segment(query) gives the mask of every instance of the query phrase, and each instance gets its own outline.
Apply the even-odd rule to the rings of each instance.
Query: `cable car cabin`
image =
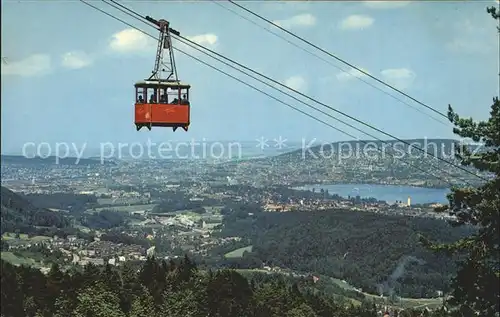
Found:
[[[147,127],[150,131],[152,127],[172,127],[174,131],[180,127],[187,131],[190,123],[190,112],[189,93],[190,85],[184,84],[177,81],[156,81],[152,80],[139,82],[135,84],[136,99],[135,106],[135,121],[136,129],[139,130],[143,127]]]

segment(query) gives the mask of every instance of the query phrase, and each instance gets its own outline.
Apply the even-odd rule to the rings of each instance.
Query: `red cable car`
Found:
[[[149,17],[145,18],[158,26],[160,33],[155,64],[151,77],[135,84],[135,124],[138,132],[142,127],[147,127],[150,131],[152,127],[172,127],[174,131],[180,127],[187,131],[190,123],[190,112],[189,93],[190,85],[180,82],[177,78],[177,74],[171,42],[170,32],[179,35],[179,32],[170,28],[168,22],[164,20],[157,21]],[[163,56],[166,49],[169,54],[169,62],[163,62]],[[169,76],[162,76],[167,72]]]
[[[135,124],[138,131],[144,126],[151,130],[152,127],[172,127],[174,131],[180,127],[187,131],[190,123],[189,85],[178,82],[165,82],[144,81],[135,83],[136,92],[135,115]]]

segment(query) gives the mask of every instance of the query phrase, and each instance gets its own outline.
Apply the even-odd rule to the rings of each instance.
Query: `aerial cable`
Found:
[[[298,91],[285,85],[278,81],[271,78],[225,56],[201,45],[182,36],[178,35],[176,39],[180,38],[215,55],[251,72],[302,96],[337,113],[347,117],[378,132],[390,137],[408,146],[433,157],[443,162],[459,169],[484,181],[488,181],[489,180],[461,166],[440,157],[432,154],[421,148],[413,145],[405,141],[371,125],[365,122],[343,112],[332,107]],[[141,21],[145,19],[145,17],[131,9],[123,5],[118,3],[114,0],[109,0],[130,13],[125,12],[119,8],[119,10]],[[352,126],[342,121],[339,121],[347,125]],[[298,101],[303,103],[302,101],[298,100]]]
[[[128,15],[138,20],[151,27],[151,26],[155,28],[156,28],[156,26],[150,23],[146,17],[127,7],[114,0],[100,0],[103,2]],[[150,35],[139,29],[134,27],[137,30],[146,34],[146,35]],[[113,3],[108,3],[111,2]]]
[[[371,137],[376,138],[376,137],[366,133],[358,128],[354,126],[344,122],[339,119],[334,117],[330,114],[309,104],[303,102],[297,98],[290,94],[261,80],[254,76],[245,72],[226,62],[213,56],[192,45],[181,39],[176,38],[175,35],[172,35],[173,38],[186,45],[207,55],[232,68],[278,91],[304,104],[309,107],[326,115],[340,122],[345,124],[358,131],[366,134]],[[90,4],[83,0],[79,0],[84,3],[105,14],[123,23],[152,38],[157,39],[157,38],[138,28],[126,22],[121,19],[117,18],[110,14]],[[360,139],[352,135],[329,124],[325,123],[325,124],[346,135],[355,139],[359,140]],[[197,59],[189,54],[177,48],[173,48],[188,56]],[[294,109],[308,116],[316,119],[315,117],[295,108]],[[282,103],[282,101],[265,93],[264,94]],[[142,19],[135,17],[137,19],[143,22],[148,25],[153,26],[146,22]],[[229,76],[234,79],[230,74],[223,73]],[[110,5],[106,0],[101,0]],[[212,68],[212,66],[205,64],[206,65]],[[257,91],[262,92],[261,89]],[[123,7],[120,3],[119,6]],[[114,2],[116,1],[110,0],[108,0]],[[129,8],[128,11],[132,11]],[[200,60],[199,62],[204,63]],[[286,104],[288,106],[292,105]],[[119,9],[120,11],[125,12]]]
[[[247,83],[240,79],[228,73],[218,69],[216,67],[209,64],[173,46],[174,49],[187,56],[211,68],[216,70],[229,77],[271,98],[307,116],[328,126],[354,139],[358,139],[358,138],[349,133],[337,128],[336,127],[301,110],[279,99],[252,85]],[[90,4],[84,0],[80,0],[81,2],[118,21],[123,23],[153,39],[157,40],[158,38],[144,31],[121,19],[112,15],[97,7]],[[195,47],[192,48],[196,49]]]
[[[173,37],[177,40],[185,44],[230,67],[237,70],[254,79],[272,88],[277,90],[295,100],[300,102],[305,105],[330,117],[331,118],[340,122],[354,129],[379,141],[385,144],[391,145],[390,144],[352,125],[332,116],[332,115],[314,107],[272,85],[261,80],[219,59],[193,46],[193,44],[206,50],[227,60],[229,60],[238,65],[255,73],[288,89],[298,93],[310,99],[311,98],[280,83],[245,66],[231,60],[213,51],[190,40],[181,36]],[[150,24],[145,22],[146,18],[134,11],[120,4],[113,0],[108,0],[111,1],[121,8],[117,8],[117,7],[108,3],[104,0],[101,0],[124,13],[150,26],[153,26]],[[446,171],[435,166],[431,165],[433,167],[453,177],[453,175]],[[471,186],[471,184],[464,180],[457,177],[461,181]],[[400,140],[408,145],[412,146],[410,143]],[[176,37],[182,37],[183,41]],[[129,11],[127,13],[123,10]],[[185,43],[184,41],[189,42],[190,43]],[[318,102],[313,99],[313,101]],[[445,160],[445,162],[450,163]],[[354,137],[355,139],[359,139]]]
[[[324,114],[329,117],[354,129],[368,136],[383,142],[383,141],[372,135],[358,128],[353,125],[339,119],[324,111],[313,106],[282,90],[251,75],[242,70],[237,68],[229,63],[224,61],[219,58],[215,57],[185,41],[189,41],[188,39],[181,37],[177,37],[174,35],[172,35],[173,38],[182,43],[226,65],[241,72],[246,75],[266,85],[271,88],[275,89],[293,99],[315,110]],[[130,9],[118,3],[114,0],[109,0],[117,5],[117,6],[110,4],[105,0],[101,0],[109,5],[110,5],[124,13],[150,26],[141,15]],[[354,138],[359,140],[358,138],[354,137]],[[118,6],[122,8],[118,8]],[[129,12],[125,12],[125,10]],[[124,10],[120,9],[123,8]]]
[[[367,144],[367,142],[360,140],[354,136],[342,130],[335,127],[330,124],[307,113],[275,97],[267,93],[244,81],[229,74],[177,48],[173,47],[174,49],[219,72],[251,88],[260,92],[276,101],[286,105],[295,110],[344,134],[362,143]],[[90,4],[83,0],[79,0],[83,3],[112,18],[123,23],[156,40],[157,38],[123,20],[112,15]],[[446,183],[451,186],[455,186],[447,180],[440,177],[428,171],[422,169],[410,163],[406,162],[400,157],[401,162],[406,164]],[[189,44],[190,43],[183,43],[201,52],[206,54],[215,59],[257,80],[262,83],[269,85],[269,84],[231,65],[212,56]],[[271,85],[271,87],[285,94],[290,95]],[[323,111],[307,104],[306,104],[314,109],[323,113]],[[439,170],[453,176],[453,175],[441,169],[437,168]],[[336,118],[327,113],[325,114],[335,119]],[[383,153],[377,146],[376,150]],[[387,142],[377,139],[385,144]],[[461,180],[470,185],[469,183],[459,178]],[[396,157],[391,155],[393,159]],[[291,96],[291,97],[296,99],[295,97]],[[360,131],[366,134],[366,132]]]
[[[333,63],[329,60],[305,48],[300,46],[279,34],[259,24],[245,16],[221,4],[216,0],[210,0],[215,4],[228,11],[253,24],[271,34],[285,41],[295,47],[300,49],[305,52],[313,56],[334,67],[344,73],[346,73],[354,77],[375,89],[385,94],[420,113],[425,115],[437,122],[445,126],[449,126],[449,124],[431,115],[412,105],[401,98],[400,98],[360,77],[354,76],[344,69]]]
[[[232,65],[198,48],[193,46],[192,43],[219,56],[221,54],[216,53],[181,36],[172,35],[173,38],[186,45],[191,47],[212,58],[232,68],[237,70],[250,77],[276,90],[277,90],[291,98],[313,109],[324,114],[329,117],[358,131],[383,143],[390,145],[389,143],[384,141],[377,137],[335,117],[328,113],[309,104],[274,86],[259,79],[252,75],[247,73],[240,69],[236,68]],[[113,0],[108,0],[116,4],[114,5],[109,3],[105,0],[102,1],[124,13],[150,26],[153,26],[147,22],[147,19],[140,14],[129,8]],[[433,165],[431,166],[450,176],[454,176],[448,172]],[[258,73],[257,74],[276,83],[276,81]],[[457,177],[461,181],[471,186],[471,184],[461,178]],[[278,82],[277,83],[286,88],[290,88]],[[221,56],[227,60],[228,58]],[[247,69],[247,67],[239,65]],[[191,43],[191,44],[185,42],[187,41]],[[249,69],[251,71],[255,73],[254,71]],[[359,138],[356,138],[359,142]],[[236,62],[232,62],[237,64]]]
[[[237,70],[250,77],[282,93],[295,100],[300,102],[313,109],[320,112],[341,123],[345,124],[359,132],[366,134],[371,137],[376,138],[375,136],[366,133],[358,128],[339,119],[324,111],[302,101],[290,94],[278,88],[266,83],[252,75],[247,73],[220,59],[212,56],[209,54],[187,42],[182,37],[178,38],[174,35],[172,35],[173,38],[186,45],[193,48],[198,51],[232,68]],[[107,2],[106,0],[101,0],[109,5],[110,5],[124,13],[150,26],[153,26],[146,22],[144,17],[136,12],[119,3],[114,0],[108,0],[113,3],[117,5],[116,6]],[[359,139],[350,135],[348,135],[355,139]]]
[[[488,181],[489,180],[461,166],[428,152],[420,147],[417,147],[408,142],[403,140],[372,125],[354,117],[343,112],[318,100],[285,85],[278,81],[271,78],[227,57],[186,38],[182,36],[177,36],[174,38],[181,38],[191,44],[204,49],[211,53],[216,55],[245,69],[287,89],[292,91],[312,101],[346,117],[361,124],[398,141],[423,153],[433,157],[445,163],[455,167],[484,181]]]
[[[239,69],[228,63],[203,51],[187,42],[182,40],[183,39],[175,38],[180,42],[222,63],[232,68],[237,70],[250,77],[272,88],[279,91],[285,95],[315,110],[322,113],[331,118],[356,130],[384,144],[387,144],[393,147],[391,144],[378,138],[375,136],[339,119],[333,116],[333,115],[315,107],[276,87],[259,79],[252,75],[244,71]],[[440,171],[453,177],[453,174],[434,165],[430,164],[430,166],[437,169]],[[457,177],[460,180],[470,186],[473,185],[461,178]],[[368,143],[355,137],[358,141],[366,145]],[[421,171],[428,174],[433,175],[432,173],[424,171],[423,169],[417,168]],[[380,153],[384,154],[383,151],[378,149],[378,146],[377,149]],[[416,168],[416,167],[406,162],[407,164]],[[391,155],[392,159],[395,157]]]
[[[329,52],[324,49],[297,35],[274,23],[270,20],[256,13],[237,3],[232,0],[226,0],[233,4],[264,21],[294,37],[324,53],[350,67],[360,72],[374,80],[395,91],[401,94],[424,107],[447,119],[449,119],[447,115],[420,101],[414,98],[400,90],[389,84],[379,79],[374,76],[339,57]]]

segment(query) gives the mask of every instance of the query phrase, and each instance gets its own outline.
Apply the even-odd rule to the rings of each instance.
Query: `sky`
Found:
[[[60,1],[8,1],[1,1],[2,22],[1,115],[2,154],[19,153],[26,142],[54,144],[58,142],[86,143],[93,148],[104,142],[123,143],[175,140],[254,140],[262,137],[268,139],[341,141],[351,138],[304,115],[178,52],[175,56],[179,78],[190,84],[191,124],[188,132],[166,128],[136,131],[134,124],[134,83],[149,76],[154,64],[156,45],[154,40],[76,0]],[[499,4],[495,0],[460,2],[335,1],[329,2],[241,1],[240,4],[399,89],[416,99],[445,114],[449,103],[464,117],[487,119],[493,97],[499,95],[499,38],[495,26],[499,23],[486,14],[486,7]],[[183,36],[241,63],[336,109],[400,138],[453,138],[451,124],[431,111],[247,13],[226,1],[160,1],[127,1],[123,4],[143,15],[167,19]],[[361,139],[371,138],[324,115],[174,40],[174,46],[267,92],[272,95]],[[90,2],[155,36],[157,31],[99,1]],[[381,139],[389,138],[321,106],[313,105]],[[319,56],[322,60],[265,31],[270,30]],[[253,24],[224,8],[229,8],[257,23]],[[409,106],[395,99],[391,95],[406,102]]]

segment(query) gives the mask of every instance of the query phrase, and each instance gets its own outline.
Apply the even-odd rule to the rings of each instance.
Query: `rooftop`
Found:
[[[171,80],[167,81],[147,80],[143,80],[145,81],[140,81],[136,82],[134,86],[137,87],[147,87],[145,88],[154,87],[158,87],[158,86],[167,88],[176,89],[188,89],[191,87],[189,84],[180,82],[181,81],[173,81]]]

